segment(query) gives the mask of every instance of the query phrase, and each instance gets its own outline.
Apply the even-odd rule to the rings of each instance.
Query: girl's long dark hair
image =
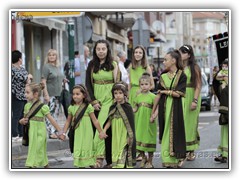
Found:
[[[201,77],[200,69],[197,63],[196,62],[192,46],[188,45],[184,45],[180,47],[179,50],[183,53],[188,53],[190,57],[189,56],[188,65],[190,67],[191,75],[190,81],[194,88],[195,86],[196,88],[196,80],[197,76],[196,73],[199,73]],[[196,71],[197,68],[199,72]]]
[[[98,40],[95,45],[93,51],[93,58],[91,62],[91,66],[93,66],[93,72],[96,73],[101,69],[103,69],[107,71],[113,70],[114,68],[113,63],[112,65],[113,61],[113,58],[111,53],[111,49],[108,41],[101,39],[103,40]],[[96,52],[96,46],[100,43],[106,44],[107,50],[107,54],[105,62],[101,65],[101,68],[100,65],[100,60],[97,55]]]

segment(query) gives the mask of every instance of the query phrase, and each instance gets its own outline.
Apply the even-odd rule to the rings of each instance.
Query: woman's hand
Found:
[[[96,111],[100,111],[101,107],[102,106],[98,103],[97,103],[94,105],[93,106]]]
[[[19,120],[19,123],[23,125],[26,125],[28,122],[28,118],[21,118],[23,119]]]
[[[190,109],[193,111],[194,109],[195,111],[197,107],[197,103],[193,102],[192,101]]]

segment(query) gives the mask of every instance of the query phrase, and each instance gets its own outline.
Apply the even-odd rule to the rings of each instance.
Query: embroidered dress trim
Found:
[[[94,80],[93,83],[96,84],[104,85],[105,84],[113,84],[114,82],[114,80]]]
[[[138,107],[142,106],[152,109],[153,107],[153,105],[145,102],[140,102],[142,103],[138,103],[137,106]]]

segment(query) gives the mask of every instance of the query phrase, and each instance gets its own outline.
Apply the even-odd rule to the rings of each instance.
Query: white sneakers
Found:
[[[17,137],[12,137],[12,142],[22,142],[22,137],[16,136]]]

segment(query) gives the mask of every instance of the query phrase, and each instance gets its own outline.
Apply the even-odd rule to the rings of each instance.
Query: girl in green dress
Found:
[[[154,87],[154,81],[152,76],[152,72],[150,67],[148,64],[147,59],[146,52],[143,46],[139,45],[137,45],[134,49],[133,51],[131,63],[129,67],[129,77],[130,81],[129,86],[129,102],[133,108],[135,106],[134,104],[134,100],[136,97],[139,92],[140,94],[140,91],[139,80],[143,73],[146,72],[150,74],[151,76],[151,88],[153,91]],[[142,160],[140,153],[138,153],[137,161]]]
[[[39,111],[30,119],[26,118],[26,116],[29,112],[33,110],[33,104],[36,104],[36,102],[40,102],[40,97],[42,89],[44,89],[44,84],[42,83],[39,84],[33,83],[30,84],[27,84],[25,90],[25,95],[28,102],[27,103],[24,108],[24,115],[25,117],[20,120],[19,123],[23,125],[25,125],[29,122],[30,125],[29,130],[29,143],[27,159],[25,165],[25,166],[30,168],[43,167],[47,168],[49,167],[48,163],[47,152],[47,134],[45,120],[44,122],[46,116],[50,122],[57,130],[59,132],[62,130],[53,118],[50,113],[49,107],[47,105],[43,105]]]
[[[147,62],[147,59],[146,52],[143,46],[139,45],[134,48],[132,56],[132,62],[130,66],[129,67],[129,76],[130,82],[129,89],[130,91],[129,96],[129,100],[130,104],[134,107],[134,100],[138,93],[140,93],[140,91],[139,80],[143,73],[146,72],[150,74],[151,78],[151,89],[154,89],[154,83],[152,75],[152,71],[150,67]]]
[[[106,135],[102,130],[98,121],[95,116],[94,112],[94,108],[92,106],[88,101],[88,97],[86,88],[82,85],[76,85],[73,87],[72,100],[70,107],[69,105],[68,112],[68,117],[63,129],[64,134],[66,133],[70,125],[71,124],[76,123],[74,130],[73,150],[74,166],[84,168],[82,167],[94,166],[95,164],[94,152],[93,147],[93,135],[94,135],[92,127],[92,122],[94,125],[99,133],[99,138],[101,139],[106,138]],[[78,121],[79,122],[74,122],[78,120],[77,119],[79,113],[82,113],[82,115]],[[65,135],[64,137],[59,137],[63,140],[65,139]]]
[[[156,113],[157,105],[159,106],[158,110],[159,124],[159,139],[161,146],[161,150],[162,166],[169,168],[176,168],[181,167],[186,156],[186,146],[185,135],[183,110],[184,106],[184,102],[183,97],[185,96],[186,86],[186,82],[187,78],[183,71],[183,67],[182,63],[181,56],[178,50],[174,50],[167,53],[165,56],[163,64],[165,65],[165,72],[161,74],[160,78],[159,87],[158,93],[155,99],[151,119],[153,119],[156,117]]]
[[[90,96],[90,102],[94,108],[96,117],[99,121],[101,128],[105,122],[107,118],[108,112],[110,107],[113,103],[111,92],[114,83],[120,81],[120,72],[117,63],[113,60],[110,47],[108,41],[104,40],[100,40],[96,42],[93,51],[93,59],[89,63],[86,74],[86,86]],[[104,156],[105,158],[105,147],[104,140],[99,139],[97,131],[94,137],[94,148],[96,160],[97,167],[102,167]],[[106,156],[107,164],[110,165],[111,163],[111,158]],[[106,143],[110,143],[107,140]]]
[[[185,98],[184,119],[186,138],[187,160],[190,161],[194,160],[196,156],[195,157],[194,151],[198,149],[199,148],[200,140],[198,129],[198,121],[201,105],[201,98],[200,94],[201,90],[201,71],[195,60],[193,49],[190,45],[184,45],[178,50],[180,51],[184,67],[184,73],[186,74],[187,78],[187,85]]]
[[[134,101],[135,106],[133,111],[135,112],[135,116],[136,138],[137,145],[136,149],[140,152],[140,157],[141,155],[142,159],[140,166],[142,168],[153,168],[152,160],[153,158],[153,154],[156,150],[156,138],[157,134],[156,132],[157,128],[156,127],[156,123],[153,119],[149,119],[151,118],[153,103],[154,105],[154,100],[156,95],[151,92],[150,93],[151,82],[151,78],[150,74],[144,72],[139,81],[141,91],[136,97]],[[145,154],[145,153],[148,153],[148,160]]]
[[[108,114],[108,118],[104,126],[104,132],[106,132],[108,136],[105,140],[110,139],[110,144],[106,143],[106,149],[111,157],[112,163],[112,168],[133,168],[136,163],[135,157],[136,159],[136,144],[135,135],[134,116],[133,111],[131,105],[127,101],[127,93],[128,89],[127,84],[123,82],[118,82],[120,83],[115,83],[112,89],[112,94],[114,98],[115,103],[111,106]]]

